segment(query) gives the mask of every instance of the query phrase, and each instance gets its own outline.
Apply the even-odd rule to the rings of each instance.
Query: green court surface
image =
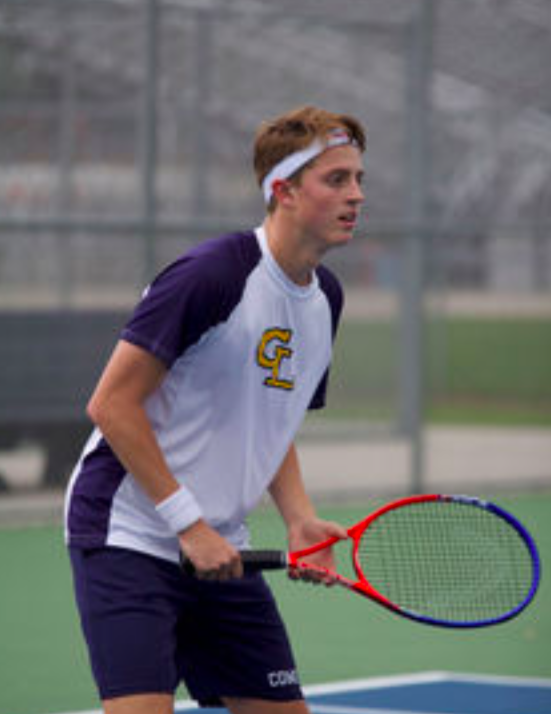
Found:
[[[433,670],[442,670],[514,676],[551,677],[551,587],[546,577],[546,564],[551,557],[551,493],[539,493],[511,498],[490,497],[510,510],[531,530],[538,544],[543,565],[543,580],[535,602],[517,620],[485,630],[453,631],[424,626],[398,618],[365,600],[339,588],[328,589],[290,581],[282,574],[272,574],[270,578],[291,633],[304,684]],[[90,675],[73,602],[69,569],[60,527],[0,530],[0,571],[3,577],[0,592],[0,714],[40,714],[96,708],[98,704]],[[282,529],[277,516],[269,510],[260,510],[251,521],[256,545],[284,546]],[[376,505],[367,501],[350,506],[320,508],[323,515],[350,526]]]

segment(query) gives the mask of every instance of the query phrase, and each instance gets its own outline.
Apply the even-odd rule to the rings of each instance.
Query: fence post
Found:
[[[159,24],[160,9],[159,0],[145,0],[145,72],[142,102],[141,151],[141,193],[144,255],[142,277],[144,284],[150,281],[156,269],[156,247],[157,201],[156,189],[158,160],[158,143],[157,139],[158,115],[159,35],[160,28]]]
[[[423,284],[428,217],[427,212],[430,187],[430,123],[432,61],[434,22],[434,0],[422,0],[419,13],[409,26],[410,51],[407,57],[406,96],[406,167],[408,178],[408,194],[406,208],[406,223],[408,227],[405,239],[403,271],[401,322],[401,343],[402,411],[401,415],[402,427],[410,440],[411,448],[410,475],[412,492],[422,492],[424,487],[424,447],[423,432],[424,410],[424,331]]]

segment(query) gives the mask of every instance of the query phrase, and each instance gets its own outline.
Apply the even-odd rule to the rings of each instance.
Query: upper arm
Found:
[[[95,422],[100,413],[114,404],[141,405],[159,387],[167,372],[167,368],[160,359],[147,351],[124,340],[120,340],[107,364],[88,405],[88,412]]]
[[[149,286],[122,333],[123,339],[153,354],[169,368],[192,346],[198,343],[204,334],[229,318],[241,298],[248,277],[260,258],[260,250],[253,235],[227,236],[200,245],[166,268]]]

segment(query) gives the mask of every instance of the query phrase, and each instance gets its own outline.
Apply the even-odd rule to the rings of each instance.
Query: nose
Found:
[[[365,198],[362,186],[359,181],[353,181],[351,187],[350,193],[348,199],[350,203],[359,204],[363,203]]]

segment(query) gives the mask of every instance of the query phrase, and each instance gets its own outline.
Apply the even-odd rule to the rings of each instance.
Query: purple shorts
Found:
[[[254,698],[281,701],[303,699],[288,638],[270,590],[261,576],[255,575],[224,583],[200,581],[183,574],[177,565],[148,555],[120,548],[70,549],[76,596],[84,633],[88,646],[93,673],[102,699],[142,693],[174,693],[181,680],[185,683],[191,696],[203,706],[220,706],[222,697]]]

